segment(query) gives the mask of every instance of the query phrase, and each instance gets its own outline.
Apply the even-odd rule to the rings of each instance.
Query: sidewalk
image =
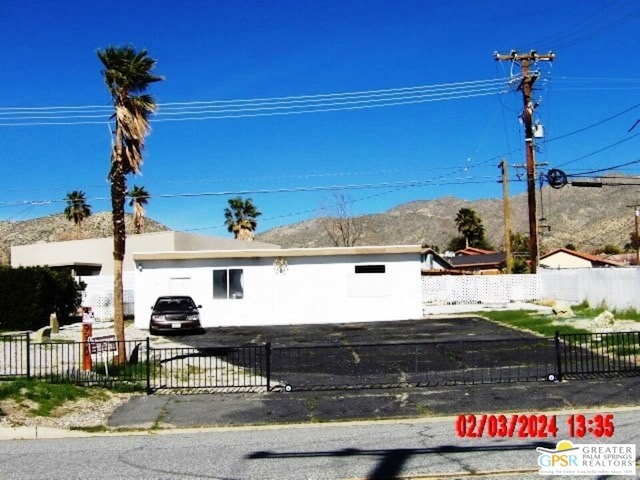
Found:
[[[281,392],[259,393],[174,395],[142,395],[134,397],[115,411],[108,420],[106,432],[90,432],[42,427],[0,428],[0,441],[14,439],[43,439],[100,436],[119,434],[140,434],[177,431],[183,429],[254,426],[280,426],[325,422],[394,420],[413,418],[451,416],[466,413],[523,413],[554,412],[583,413],[586,409],[601,413],[621,408],[640,406],[640,376],[547,383],[540,382],[374,390]]]

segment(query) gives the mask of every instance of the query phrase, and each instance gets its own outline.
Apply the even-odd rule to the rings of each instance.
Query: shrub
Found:
[[[0,330],[35,330],[49,324],[50,314],[55,312],[62,325],[81,303],[81,290],[83,286],[76,283],[71,274],[70,270],[55,271],[46,267],[31,267],[9,268],[0,268]]]

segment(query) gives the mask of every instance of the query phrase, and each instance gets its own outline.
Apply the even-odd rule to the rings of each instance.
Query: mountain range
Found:
[[[629,241],[635,226],[633,205],[640,204],[640,196],[636,191],[637,187],[618,187],[586,188],[567,186],[561,189],[544,188],[537,195],[537,212],[539,220],[540,252],[544,252],[570,244],[585,252],[593,252],[607,245],[613,245],[622,249]],[[432,200],[420,200],[396,206],[385,212],[357,217],[364,225],[363,235],[358,244],[367,245],[422,244],[439,247],[442,252],[452,238],[459,235],[455,222],[456,213],[462,208],[469,208],[477,212],[485,228],[487,240],[498,250],[504,247],[504,204],[502,199],[487,199],[468,201],[455,197],[444,197]],[[318,218],[276,228],[256,236],[262,241],[279,244],[285,247],[310,247],[331,245],[331,239],[327,234],[322,219]],[[527,194],[523,193],[510,198],[511,230],[529,236]]]
[[[640,197],[635,186],[591,188],[567,187],[560,189],[544,188],[538,194],[537,217],[544,217],[540,222],[540,253],[569,244],[584,252],[593,252],[607,245],[613,245],[622,249],[630,240],[630,235],[635,229],[635,205],[640,205]],[[396,206],[384,212],[355,217],[364,230],[357,245],[388,245],[421,244],[439,247],[442,252],[453,237],[459,236],[454,219],[461,208],[469,208],[477,212],[485,228],[487,240],[497,249],[503,248],[504,228],[503,199],[466,200],[450,196],[431,200],[418,200]],[[75,226],[62,213],[23,221],[0,221],[0,264],[10,264],[10,246],[33,243],[78,239]],[[255,235],[257,240],[277,244],[283,247],[317,247],[334,245],[326,231],[324,218],[316,218],[282,226]],[[111,236],[111,212],[98,212],[83,221],[80,239]],[[510,197],[511,230],[528,236],[528,214],[526,193]],[[143,232],[170,230],[164,225],[147,217]],[[127,215],[127,232],[133,231],[132,215]]]

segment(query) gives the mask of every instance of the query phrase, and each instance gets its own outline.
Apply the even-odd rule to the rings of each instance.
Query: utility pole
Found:
[[[522,91],[523,99],[523,109],[522,118],[525,128],[525,140],[527,184],[529,219],[530,267],[531,273],[536,273],[539,261],[538,242],[538,232],[536,206],[536,190],[535,157],[533,127],[533,113],[536,107],[531,98],[534,83],[540,72],[530,72],[531,64],[540,61],[552,61],[556,55],[552,53],[541,55],[533,51],[521,55],[514,50],[505,55],[496,52],[494,56],[497,61],[510,61],[520,65],[522,78],[518,90]]]
[[[640,235],[639,218],[640,214],[639,205],[627,205],[628,208],[634,208],[635,228],[635,232],[636,254],[636,266],[640,267],[640,238],[639,233]]]
[[[511,247],[511,235],[510,206],[509,201],[508,178],[508,172],[506,160],[504,158],[498,166],[501,168],[503,189],[503,209],[505,233],[505,247],[506,273],[508,274],[512,273],[513,267],[513,261]]]

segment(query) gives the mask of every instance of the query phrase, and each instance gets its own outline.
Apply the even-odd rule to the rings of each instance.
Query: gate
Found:
[[[265,345],[253,345],[234,347],[208,347],[204,348],[188,347],[150,348],[148,354],[149,375],[147,382],[147,391],[167,390],[225,392],[264,390],[269,388],[269,344]]]
[[[274,347],[271,356],[271,381],[274,386],[281,386],[286,389],[307,390],[381,388],[407,386],[424,387],[442,385],[472,384],[533,381],[545,380],[556,371],[554,339],[534,338],[420,343],[403,343],[336,345],[320,345],[300,347]]]
[[[555,338],[557,355],[558,373],[559,379],[566,378],[577,378],[597,375],[618,374],[640,374],[640,332],[585,333],[575,334],[560,334],[556,332]]]

